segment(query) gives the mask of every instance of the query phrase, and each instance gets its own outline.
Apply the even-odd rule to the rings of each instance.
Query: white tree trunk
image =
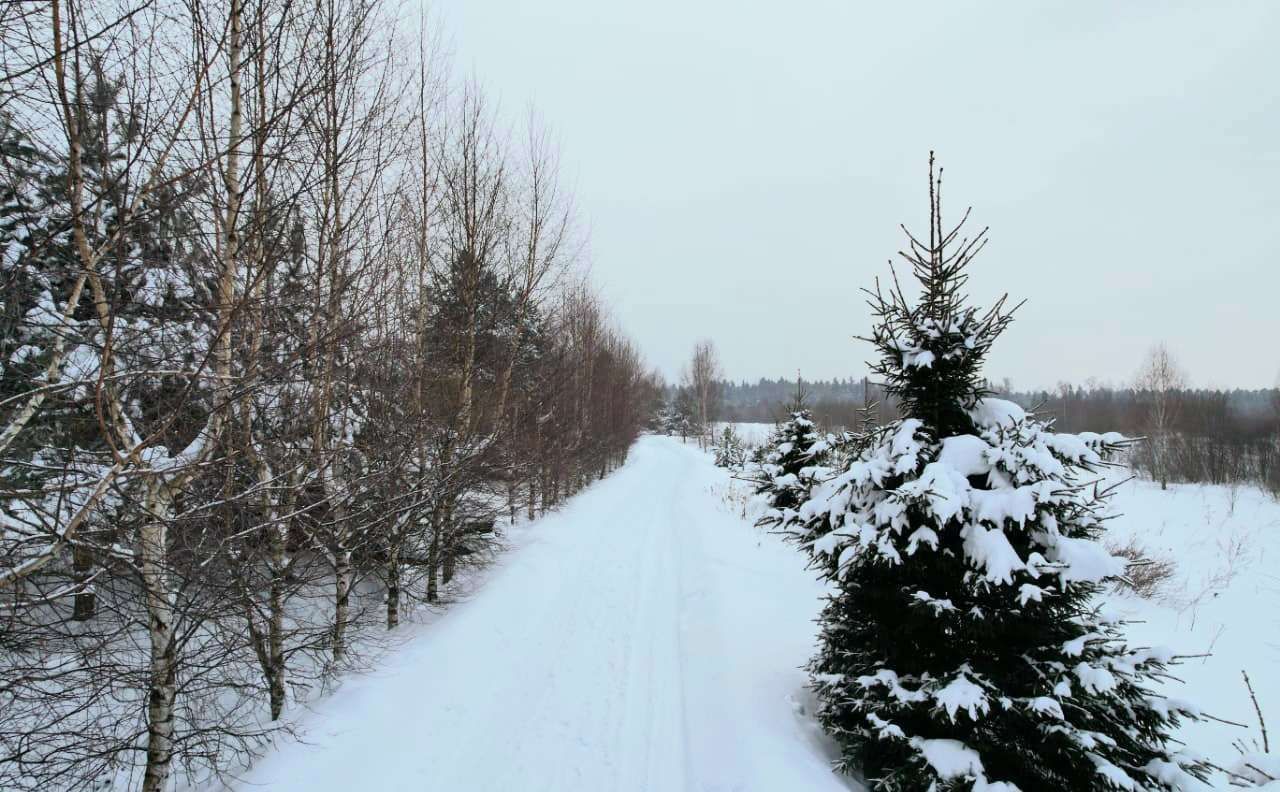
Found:
[[[334,552],[335,592],[335,600],[333,644],[333,659],[338,662],[345,658],[347,649],[346,640],[346,629],[350,619],[349,610],[349,603],[352,578],[352,556],[350,548],[346,545],[347,539],[344,533],[338,537]]]
[[[285,576],[287,572],[286,547],[288,524],[279,522],[280,515],[273,510],[270,514],[272,523],[269,527],[269,570],[271,577],[269,588],[268,641],[268,665],[267,670],[271,716],[272,720],[278,719],[283,711],[286,695],[285,687],[286,669],[284,653]],[[286,511],[292,511],[292,502],[289,498]]]
[[[147,510],[149,518],[141,530],[139,546],[148,620],[150,659],[147,713],[148,734],[146,767],[142,787],[143,792],[164,792],[171,770],[174,732],[173,707],[176,692],[174,630],[175,605],[167,565],[167,529],[172,510],[172,498],[163,480],[149,486]]]

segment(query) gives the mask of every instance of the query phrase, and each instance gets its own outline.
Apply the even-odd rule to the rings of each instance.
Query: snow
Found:
[[[1122,574],[1127,566],[1123,559],[1110,554],[1104,546],[1092,540],[1059,536],[1055,537],[1047,560],[1064,565],[1059,569],[1059,577],[1064,581],[1082,581],[1095,582]]]
[[[1275,722],[1280,716],[1280,572],[1280,501],[1257,488],[1243,486],[1170,484],[1167,491],[1148,481],[1136,480],[1120,485],[1113,500],[1116,518],[1107,522],[1109,543],[1122,544],[1134,539],[1152,555],[1174,561],[1175,572],[1154,600],[1130,594],[1110,596],[1113,611],[1130,621],[1126,629],[1134,646],[1167,646],[1177,654],[1192,656],[1170,670],[1179,681],[1169,681],[1160,692],[1171,697],[1170,706],[1187,707],[1186,701],[1210,715],[1250,726],[1247,730],[1208,720],[1184,724],[1178,736],[1195,752],[1230,768],[1240,757],[1232,743],[1239,739],[1250,745],[1259,738],[1256,716],[1240,673],[1247,670],[1271,729],[1272,755],[1276,754]]]
[[[957,711],[964,710],[971,721],[978,721],[980,712],[984,714],[989,711],[990,707],[986,694],[981,687],[974,682],[962,671],[956,678],[934,694],[934,699],[947,713],[951,720],[955,723]]]
[[[1280,790],[1280,755],[1274,754],[1250,753],[1242,755],[1229,769],[1232,773],[1259,785],[1268,790]],[[1270,783],[1262,783],[1270,779]]]
[[[978,426],[984,428],[995,428],[1003,426],[1007,427],[1026,420],[1026,412],[1014,402],[993,398],[980,399],[969,413]]]
[[[1080,663],[1072,670],[1080,681],[1082,686],[1087,692],[1104,693],[1117,687],[1118,681],[1111,672],[1106,669],[1093,666],[1087,663]]]
[[[1103,776],[1116,788],[1124,790],[1133,790],[1138,788],[1134,779],[1114,764],[1096,756],[1091,755],[1099,774]]]
[[[830,770],[831,749],[809,716],[804,663],[811,655],[822,590],[794,549],[752,527],[721,500],[733,482],[705,454],[670,437],[641,438],[622,469],[577,497],[559,513],[513,530],[512,549],[479,592],[418,632],[378,670],[350,679],[299,722],[305,742],[284,742],[249,771],[236,790],[335,792],[355,789],[526,790],[848,790],[861,788]]]
[[[880,686],[886,688],[891,696],[898,701],[905,703],[923,701],[928,698],[928,694],[924,691],[905,687],[900,683],[900,679],[897,673],[888,669],[881,669],[874,675],[859,677],[857,683],[866,688]]]
[[[965,554],[972,563],[984,571],[983,577],[990,583],[1012,584],[1014,572],[1024,569],[1025,565],[1001,529],[989,529],[977,523],[963,527]]]
[[[944,779],[976,776],[983,773],[983,766],[977,752],[969,748],[959,741],[950,739],[921,739],[917,738],[913,742],[919,749],[933,769]]]
[[[969,494],[976,519],[1000,525],[1010,520],[1022,525],[1036,516],[1036,505],[1040,491],[1045,488],[1035,485],[1026,485],[1014,488],[1003,488],[992,490],[972,490]]]
[[[1049,714],[1059,719],[1064,717],[1061,704],[1058,700],[1050,697],[1037,697],[1029,701],[1029,706],[1033,711],[1043,714]]]
[[[988,458],[988,452],[992,447],[979,437],[972,435],[960,435],[943,439],[937,462],[955,469],[964,476],[984,475],[990,472],[992,466]]]
[[[725,427],[732,427],[746,448],[753,448],[765,444],[777,426],[773,423],[753,422],[717,422],[713,425],[714,437],[719,437]]]
[[[923,428],[923,422],[917,419],[906,419],[901,422],[890,443],[890,455],[894,462],[894,474],[906,474],[916,469],[921,448],[920,442],[915,434]]]
[[[9,359],[10,364],[17,365],[24,363],[29,359],[39,355],[41,351],[40,347],[30,344],[24,344],[14,350]]]
[[[987,782],[985,771],[978,753],[960,741],[952,739],[930,739],[912,738],[912,745],[917,748],[934,770],[944,779],[961,778],[972,779],[972,792],[1021,792],[1015,785],[1005,782]]]
[[[958,471],[940,462],[927,464],[918,478],[901,486],[897,492],[914,497],[923,494],[928,494],[932,512],[940,524],[944,524],[961,513],[969,501],[969,484],[966,478]]]
[[[474,597],[422,628],[380,669],[351,679],[297,723],[306,742],[284,742],[250,771],[236,790],[457,789],[478,790],[861,789],[828,769],[833,750],[806,712],[812,707],[801,667],[813,651],[813,620],[824,592],[794,549],[759,531],[730,506],[731,474],[713,467],[709,456],[673,438],[648,436],[636,446],[626,467],[573,500],[562,512],[513,530],[511,551]],[[1189,654],[1158,692],[1165,706],[1252,725],[1256,720],[1239,671],[1248,670],[1266,715],[1280,711],[1280,577],[1280,502],[1255,488],[1130,482],[1118,486],[1105,540],[1113,546],[1134,539],[1154,555],[1175,560],[1175,574],[1156,599],[1108,593],[1109,611],[1131,621],[1125,628],[1137,652],[1123,662]],[[926,687],[885,672],[859,681],[907,698],[927,695],[961,724],[990,705],[978,678],[959,671]],[[1097,580],[1118,563],[1109,554],[1056,537],[1052,559],[1026,558],[1029,569],[1044,568],[1037,585],[1022,584],[1019,596],[1028,602],[1059,583],[1060,573]],[[976,753],[959,741],[913,739],[888,719],[872,725],[898,738],[919,740],[935,769],[973,778],[975,790],[1008,791],[1011,786],[984,777]],[[1258,733],[1209,720],[1184,723],[1177,736],[1194,752],[1228,768],[1246,768],[1232,742],[1252,743]],[[1124,668],[1079,661],[1050,695],[1024,702],[1033,711],[1060,716],[1064,697],[1109,686]],[[986,574],[1012,569],[1017,560],[999,548],[1002,533],[980,526]],[[844,557],[856,524],[817,539],[816,550]],[[920,605],[942,613],[955,606],[922,590],[913,595]],[[1249,755],[1255,767],[1275,767],[1275,756]],[[1098,771],[1123,785],[1115,765],[1098,765]],[[903,454],[917,453],[908,433],[901,434]]]

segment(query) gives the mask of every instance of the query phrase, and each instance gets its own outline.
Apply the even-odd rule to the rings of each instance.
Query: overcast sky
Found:
[[[989,225],[991,242],[972,268],[972,295],[981,305],[1005,290],[1028,304],[991,355],[987,374],[1026,387],[1050,386],[1061,380],[1126,382],[1151,344],[1165,340],[1198,386],[1271,387],[1280,370],[1280,2],[906,2],[690,0],[434,0],[460,72],[475,74],[514,119],[531,100],[554,131],[590,235],[591,270],[623,327],[667,376],[675,376],[697,337],[712,338],[731,378],[861,376],[870,348],[851,339],[870,324],[859,290],[888,273],[888,260],[903,245],[899,223],[925,230],[927,152],[934,147],[945,170],[944,209],[954,220],[971,204],[976,226]]]

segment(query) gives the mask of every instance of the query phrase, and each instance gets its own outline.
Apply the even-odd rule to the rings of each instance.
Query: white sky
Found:
[[[947,172],[943,206],[954,219],[972,204],[975,226],[990,225],[991,242],[972,268],[972,293],[980,305],[1002,290],[1029,302],[992,355],[987,374],[1026,387],[1050,386],[1060,380],[1127,380],[1153,342],[1165,340],[1198,386],[1271,387],[1280,370],[1280,2],[907,2],[691,0],[433,0],[460,71],[475,74],[514,119],[531,100],[559,139],[563,165],[589,225],[591,269],[622,324],[657,367],[674,377],[699,336],[712,338],[732,378],[861,376],[870,347],[850,339],[870,327],[859,289],[870,286],[902,243],[898,222],[924,231],[927,151],[935,147]]]

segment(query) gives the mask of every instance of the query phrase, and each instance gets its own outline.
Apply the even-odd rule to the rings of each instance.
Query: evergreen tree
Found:
[[[714,461],[717,466],[728,468],[740,468],[746,461],[742,442],[732,424],[728,424],[723,429],[715,446]]]
[[[658,434],[672,435],[678,431],[678,416],[674,403],[674,399],[663,397],[659,402],[651,422],[653,431]]]
[[[668,429],[670,422],[670,416],[665,399],[659,399],[656,404],[651,405],[646,423],[646,430],[654,434],[669,434]]]
[[[4,272],[0,287],[0,395],[8,399],[28,391],[31,382],[43,373],[58,333],[68,333],[60,317],[63,307],[57,303],[60,287],[73,269],[73,261],[63,253],[69,243],[70,234],[59,216],[50,188],[60,178],[53,163],[39,150],[25,130],[19,128],[7,114],[0,114],[0,271]]]
[[[764,499],[767,509],[756,522],[758,526],[772,528],[795,523],[798,517],[796,510],[806,500],[816,480],[822,477],[824,464],[834,439],[819,434],[806,403],[806,394],[798,379],[796,392],[788,408],[790,414],[773,432],[764,448],[755,479],[755,494]]]
[[[874,366],[905,417],[868,434],[858,453],[840,473],[819,485],[787,527],[837,590],[821,613],[820,650],[809,666],[820,704],[817,716],[841,747],[840,769],[859,771],[876,792],[942,792],[952,790],[1183,790],[1205,774],[1204,764],[1170,745],[1169,731],[1193,709],[1156,693],[1154,683],[1174,657],[1167,651],[1126,647],[1120,623],[1103,615],[1096,599],[1104,582],[1125,568],[1100,545],[1104,500],[1089,478],[1124,440],[1120,435],[1060,434],[1011,403],[989,398],[980,374],[983,358],[1012,318],[1003,298],[985,313],[965,305],[965,269],[985,240],[960,238],[962,223],[944,234],[931,159],[930,182],[931,224],[927,243],[912,237],[906,258],[922,293],[913,303],[896,279],[891,290],[869,292],[878,323],[870,339],[880,357]]]
[[[673,431],[681,436],[682,442],[695,432],[697,409],[693,393],[690,388],[681,386],[676,389],[673,401]]]
[[[213,332],[211,291],[205,286],[208,257],[199,242],[202,236],[194,196],[201,189],[197,179],[166,180],[138,201],[135,173],[129,173],[129,155],[142,131],[119,86],[95,64],[92,79],[77,110],[83,146],[84,228],[89,248],[104,251],[91,279],[71,306],[67,304],[83,269],[71,233],[73,212],[67,165],[48,154],[9,116],[0,116],[0,246],[3,276],[0,288],[4,332],[0,336],[0,393],[13,410],[26,405],[37,392],[43,397],[8,452],[12,461],[10,480],[21,483],[13,497],[0,498],[0,516],[38,514],[39,534],[69,519],[78,498],[111,463],[113,450],[101,434],[99,420],[110,409],[99,390],[118,395],[124,421],[141,437],[160,427],[157,444],[147,452],[153,459],[190,443],[207,410],[207,382],[171,372],[197,369],[206,356]],[[87,518],[68,547],[77,584],[91,578],[98,558],[126,539],[132,525],[122,518],[129,494],[120,487],[102,499],[100,508]],[[91,618],[95,599],[90,589],[76,593],[74,619]],[[28,536],[25,543],[38,548],[44,545]]]
[[[9,525],[22,525],[22,514],[42,514],[57,510],[59,498],[42,494],[46,485],[54,481],[64,459],[83,437],[83,411],[75,408],[83,399],[83,390],[69,398],[70,387],[56,388],[68,379],[63,369],[94,369],[92,356],[79,354],[84,333],[78,322],[64,320],[63,288],[74,271],[73,258],[67,254],[70,233],[52,192],[60,175],[54,163],[39,149],[31,135],[5,113],[0,113],[0,399],[4,399],[6,421],[43,386],[47,394],[40,408],[29,420],[26,430],[9,439],[5,454],[9,461],[4,476],[9,491],[0,497],[0,519],[7,535]],[[66,351],[59,354],[59,340]]]

